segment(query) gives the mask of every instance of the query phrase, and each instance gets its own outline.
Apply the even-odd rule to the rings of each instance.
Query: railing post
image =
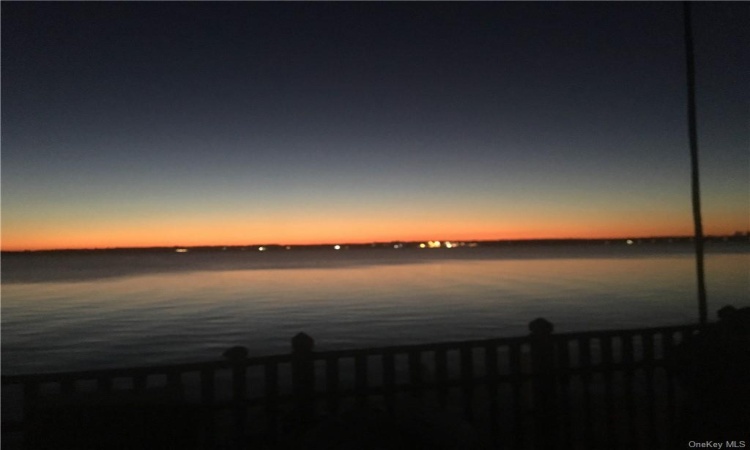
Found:
[[[247,414],[246,393],[247,389],[246,384],[246,362],[248,351],[245,347],[235,346],[224,352],[223,355],[230,364],[232,372],[232,397],[234,421],[235,441],[236,448],[242,448],[245,440],[245,426],[247,418]]]
[[[554,342],[552,337],[553,327],[552,323],[542,318],[538,318],[529,323],[531,334],[531,351],[533,402],[535,425],[535,449],[550,449],[555,447],[557,442],[557,411],[555,397],[555,359]]]
[[[299,333],[292,338],[292,373],[293,393],[296,401],[298,426],[304,427],[312,422],[314,415],[314,364],[313,357],[314,339],[304,333]]]
[[[240,401],[245,399],[246,389],[246,366],[245,361],[249,352],[245,347],[237,346],[229,349],[222,354],[227,360],[231,366],[232,372],[232,384],[233,400]]]

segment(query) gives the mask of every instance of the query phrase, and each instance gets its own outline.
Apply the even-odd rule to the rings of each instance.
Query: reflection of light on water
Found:
[[[184,253],[188,252],[188,249],[184,248],[179,248],[175,249],[175,252],[178,253]]]
[[[442,251],[409,259],[410,252],[374,252],[372,259],[360,260],[358,252],[340,252],[326,264],[325,255],[332,245],[317,253],[294,256],[295,252],[275,252],[267,246],[268,257],[289,258],[269,266],[267,257],[248,258],[246,253],[222,252],[221,258],[201,251],[185,259],[165,258],[172,265],[163,265],[160,254],[146,252],[134,257],[138,267],[173,268],[173,272],[143,273],[136,271],[123,275],[119,255],[96,255],[97,269],[91,276],[100,276],[105,269],[110,277],[39,283],[3,283],[3,370],[22,372],[90,369],[112,363],[99,355],[116,353],[116,366],[157,364],[164,360],[198,361],[215,358],[227,347],[237,343],[250,346],[254,355],[288,352],[288,338],[302,330],[314,337],[319,348],[348,348],[522,335],[531,319],[545,316],[560,332],[690,323],[698,319],[692,300],[694,293],[694,261],[689,246],[674,245],[687,251],[634,255],[625,246],[604,251],[576,247],[575,253],[542,248],[488,248],[461,259],[440,258]],[[747,276],[750,253],[707,253],[706,270],[717,299],[728,299],[738,307],[748,305]],[[710,308],[712,316],[724,303],[718,300]],[[68,266],[74,266],[80,257],[65,257]],[[53,276],[60,274],[57,267],[48,268]],[[46,330],[29,334],[28,329]]]

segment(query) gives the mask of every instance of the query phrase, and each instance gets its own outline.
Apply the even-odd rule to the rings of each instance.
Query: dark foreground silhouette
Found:
[[[47,399],[44,404],[32,409],[29,414],[28,423],[31,432],[26,433],[26,447],[36,449],[176,449],[189,449],[200,448],[200,431],[207,418],[207,411],[197,406],[186,405],[177,396],[165,390],[151,390],[139,395],[105,394],[72,396],[62,399]]]
[[[412,402],[401,407],[392,414],[376,407],[362,407],[322,420],[300,436],[293,438],[287,448],[301,450],[376,450],[381,449],[408,450],[412,449],[421,450],[476,450],[490,448],[486,443],[482,442],[473,426],[459,417]]]
[[[731,306],[726,306],[718,311],[719,322],[708,327],[697,335],[689,342],[679,346],[672,356],[671,362],[681,384],[687,392],[690,402],[683,411],[681,435],[681,441],[723,441],[744,441],[744,447],[750,447],[750,308],[737,309]]]
[[[601,448],[656,449],[689,448],[690,442],[729,442],[740,448],[750,446],[750,308],[721,308],[718,321],[704,328],[695,325],[629,330],[554,334],[552,324],[541,318],[530,322],[531,335],[524,337],[353,350],[317,352],[311,337],[301,333],[293,338],[291,354],[250,358],[245,348],[235,346],[224,353],[224,360],[197,364],[43,375],[3,376],[3,393],[15,387],[23,390],[23,420],[10,424],[3,399],[3,448],[74,449],[386,449]],[[57,392],[42,393],[41,385],[57,385]],[[97,389],[81,389],[79,384],[93,381]],[[129,380],[130,387],[118,387],[117,380]]]

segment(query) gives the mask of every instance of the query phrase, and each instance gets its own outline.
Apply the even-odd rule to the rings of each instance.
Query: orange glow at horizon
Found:
[[[638,224],[614,223],[610,220],[584,221],[561,220],[554,224],[547,222],[476,221],[458,220],[437,222],[409,220],[373,222],[365,219],[340,222],[318,218],[294,222],[257,221],[233,222],[223,225],[201,221],[166,222],[139,227],[133,226],[110,227],[103,224],[90,224],[87,228],[53,227],[39,227],[29,231],[4,227],[2,237],[2,251],[58,249],[72,249],[130,247],[213,246],[258,245],[265,244],[298,245],[348,243],[352,244],[376,242],[445,240],[457,241],[518,239],[613,238],[692,235],[692,224],[680,224],[665,220]],[[707,228],[706,234],[731,234],[737,230],[728,225]]]

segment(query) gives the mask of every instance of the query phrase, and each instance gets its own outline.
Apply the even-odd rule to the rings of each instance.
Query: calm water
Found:
[[[216,359],[231,345],[246,345],[254,355],[288,352],[290,337],[302,330],[315,337],[318,349],[326,349],[518,335],[527,333],[527,323],[540,315],[552,321],[558,331],[566,331],[691,323],[697,320],[693,256],[689,245],[668,245],[465,248],[449,250],[384,250],[244,252],[21,255],[3,255],[2,312],[2,369],[4,374],[82,369]],[[707,278],[711,319],[722,305],[750,306],[750,253],[746,244],[712,244],[707,251]]]

